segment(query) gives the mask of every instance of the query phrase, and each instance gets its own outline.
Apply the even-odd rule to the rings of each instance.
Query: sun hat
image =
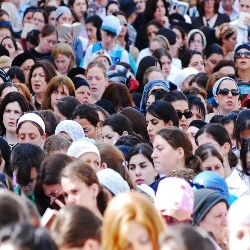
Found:
[[[26,113],[22,115],[19,119],[17,123],[17,129],[21,124],[22,123],[26,121],[34,122],[35,123],[41,128],[44,133],[45,133],[45,124],[42,118],[38,115],[34,113],[30,112],[31,113]]]
[[[103,20],[102,24],[101,29],[115,35],[116,36],[118,36],[121,30],[121,27],[120,20],[116,17],[112,15],[108,15],[110,16],[106,16]]]

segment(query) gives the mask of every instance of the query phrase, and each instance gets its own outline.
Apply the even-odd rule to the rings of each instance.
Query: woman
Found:
[[[201,53],[194,50],[188,50],[181,56],[182,66],[183,68],[190,67],[197,69],[200,72],[205,72],[205,65],[203,57]]]
[[[34,94],[33,99],[36,109],[40,110],[41,108],[42,101],[49,82],[55,75],[56,77],[56,71],[54,66],[48,61],[42,60],[44,61],[39,61],[37,62],[31,67],[28,80],[28,84],[30,91]]]
[[[205,70],[208,75],[211,75],[215,66],[221,61],[224,60],[224,54],[222,48],[217,44],[212,44],[208,46],[207,46],[203,53],[204,53]]]
[[[97,15],[92,15],[87,18],[85,22],[86,26],[86,29],[89,41],[89,44],[93,44],[99,41],[101,41],[101,35],[100,28],[101,30],[102,19]]]
[[[223,23],[230,23],[230,19],[228,15],[226,14],[222,14],[218,12],[219,8],[219,0],[209,0],[207,1],[200,1],[198,4],[199,17],[196,17],[192,18],[192,23],[195,27],[195,28],[199,29],[205,26],[205,27],[214,28],[222,24]]]
[[[234,58],[236,65],[237,69],[237,73],[239,77],[241,80],[249,83],[250,81],[250,74],[249,76],[250,70],[250,47],[248,44],[245,44],[238,46],[235,51]]]
[[[86,76],[90,87],[91,97],[91,102],[94,103],[100,100],[102,95],[103,94],[105,89],[108,85],[108,79],[107,77],[106,68],[103,63],[102,63],[98,61],[93,61],[88,64],[86,71]]]
[[[61,182],[62,190],[65,195],[65,200],[66,204],[73,204],[85,207],[91,210],[97,217],[101,218],[105,210],[106,206],[107,198],[101,186],[100,185],[97,177],[94,170],[87,164],[80,161],[74,161],[66,166],[61,173]]]
[[[155,137],[153,144],[153,148],[154,148],[152,156],[154,164],[156,170],[159,174],[163,174],[167,176],[169,175],[170,171],[176,168],[189,168],[193,169],[196,173],[200,172],[201,164],[200,159],[192,153],[193,151],[192,144],[188,136],[184,131],[178,128],[174,127],[172,128],[165,128],[158,131]]]
[[[150,42],[151,40],[151,39],[155,38],[159,30],[163,27],[160,22],[159,22],[154,19],[149,22],[148,23],[146,29],[146,33],[149,40]]]
[[[29,111],[31,107],[28,102],[21,93],[17,92],[12,92],[8,94],[7,94],[3,100],[0,107],[0,118],[1,136],[3,136],[8,143],[11,149],[18,143],[18,137],[16,133],[16,130],[17,122],[22,113]]]
[[[121,114],[114,114],[110,116],[103,122],[102,134],[103,140],[105,143],[115,144],[118,139],[123,135],[133,135],[134,133],[132,126],[128,118]]]
[[[242,141],[240,155],[240,159],[243,172],[245,176],[249,179],[250,173],[250,168],[249,164],[250,160],[250,137],[247,137]]]
[[[193,50],[202,53],[202,52],[206,47],[207,43],[206,38],[204,34],[201,30],[196,29],[192,29],[188,34],[187,39],[187,47],[189,50]]]
[[[82,104],[86,104],[90,103],[91,95],[89,83],[84,79],[81,77],[70,77],[73,82],[73,83],[75,87],[75,96],[78,101]]]
[[[31,23],[36,27],[34,28],[40,31],[42,30],[44,26],[48,23],[48,16],[45,10],[43,9],[36,9],[33,14],[31,21]]]
[[[18,49],[16,41],[13,37],[6,36],[8,37],[4,37],[1,42],[1,45],[7,49],[9,53],[9,57],[13,60],[17,55],[17,51]]]
[[[52,58],[54,63],[55,63],[57,69],[61,75],[67,75],[67,74],[70,70],[76,66],[76,63],[74,51],[72,49],[68,44],[64,43],[60,43],[56,45],[55,45],[52,50],[51,53]]]
[[[66,96],[75,96],[75,90],[74,85],[70,78],[65,76],[54,76],[50,81],[46,89],[46,91],[43,98],[42,104],[42,108],[45,109],[49,109],[53,111],[56,103],[62,98]]]
[[[69,6],[71,10],[73,10],[76,16],[80,23],[82,23],[82,27],[86,26],[85,25],[85,18],[88,7],[88,1],[82,0],[71,0],[68,2],[68,6]]]
[[[193,218],[193,225],[200,227],[207,232],[211,234],[211,239],[214,244],[217,248],[215,249],[222,249],[217,247],[220,246],[224,249],[226,242],[227,212],[228,207],[226,198],[221,194],[217,191],[203,188],[198,190],[194,192],[195,200]]]
[[[196,149],[195,154],[196,155],[201,158],[202,164],[202,171],[207,171],[207,170],[216,172],[217,173],[224,178],[224,172],[223,159],[221,155],[217,149],[211,144],[203,144]]]
[[[133,184],[134,186],[144,184],[150,185],[154,183],[159,177],[157,172],[155,171],[152,158],[151,159],[151,155],[153,151],[151,147],[147,144],[142,143],[144,144],[139,144],[134,147],[133,148],[129,155],[128,162],[128,171]]]
[[[214,67],[213,72],[214,73],[218,72],[228,76],[234,79],[235,77],[236,79],[236,75],[237,69],[235,63],[233,60],[225,60],[221,61]]]
[[[18,90],[16,86],[11,82],[5,82],[1,84],[0,85],[0,104],[1,102],[8,93],[13,92],[18,92]],[[8,78],[9,80],[9,77]]]
[[[233,58],[233,53],[235,49],[235,47],[237,43],[237,29],[233,26],[228,23],[224,23],[218,27],[218,34],[217,34],[219,42],[223,50],[225,59],[230,60],[234,59]]]
[[[112,15],[118,11],[119,11],[119,6],[118,2],[114,1],[111,1],[107,4],[106,9],[106,15]]]
[[[146,115],[147,129],[149,137],[151,142],[155,142],[154,141],[157,131],[163,128],[175,126],[178,127],[179,125],[179,121],[178,116],[175,110],[172,105],[167,102],[163,101],[156,101],[148,107]]]
[[[102,250],[122,250],[126,249],[143,250],[141,249],[155,250],[159,249],[158,238],[159,235],[163,229],[163,223],[150,201],[141,194],[133,192],[129,193],[120,194],[111,201],[105,213],[103,224],[102,237]]]

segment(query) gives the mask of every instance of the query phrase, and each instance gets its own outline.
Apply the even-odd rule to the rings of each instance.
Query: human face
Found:
[[[84,162],[89,164],[93,169],[94,171],[98,171],[102,170],[100,168],[101,163],[100,158],[97,154],[90,152],[86,152],[88,153],[85,153],[78,158],[84,161]]]
[[[35,94],[44,94],[46,90],[47,86],[47,82],[46,82],[44,69],[42,67],[38,67],[33,70],[31,78],[31,85],[32,89]]]
[[[205,69],[207,74],[212,74],[214,68],[218,63],[219,62],[223,60],[224,59],[223,55],[217,54],[213,53],[215,54],[212,54],[209,58],[205,58]]]
[[[157,173],[154,168],[153,164],[142,154],[136,154],[138,155],[133,155],[130,159],[128,168],[130,177],[134,185],[138,185],[145,184],[149,185],[153,183],[154,182],[157,175]]]
[[[136,6],[136,12],[139,13],[143,13],[145,9],[146,5],[145,1],[143,0],[134,0],[134,2]]]
[[[84,131],[86,137],[96,140],[97,138],[97,127],[93,127],[95,126],[91,124],[86,118],[82,118],[82,119],[78,116],[77,115],[76,119],[73,119],[81,125]]]
[[[111,128],[111,127],[107,125],[102,128],[102,134],[103,140],[105,143],[114,144],[115,144],[115,142],[119,139],[120,135]]]
[[[230,12],[232,11],[233,7],[234,0],[222,0],[221,3],[222,1],[222,6],[225,11]]]
[[[161,44],[157,41],[151,41],[149,47],[149,48],[152,54],[155,50],[157,50],[155,49],[161,48]]]
[[[166,11],[165,6],[162,0],[158,0],[156,4],[156,9],[154,15],[154,16],[157,21],[161,22],[163,17],[166,15]]]
[[[189,111],[188,103],[186,101],[182,100],[177,100],[179,101],[176,101],[172,103],[171,103],[177,112],[178,112],[178,111],[183,113]],[[191,119],[189,118],[185,118],[185,117],[183,114],[181,118],[179,118],[179,128],[180,128],[185,131],[187,131],[189,125],[191,121]]]
[[[55,15],[56,11],[51,11],[48,18],[48,23],[53,25],[56,26],[56,24]]]
[[[27,12],[23,19],[23,25],[26,23],[32,23],[32,18],[34,13],[32,12]]]
[[[204,10],[205,14],[212,14],[210,13],[214,14],[215,13],[214,8],[215,0],[208,0],[204,1]]]
[[[20,42],[18,41],[16,41],[17,47],[16,55],[18,55],[24,52],[23,48]]]
[[[59,25],[64,24],[64,23],[68,24],[72,24],[73,18],[71,13],[64,13],[58,18],[57,23]]]
[[[42,146],[45,140],[45,134],[41,134],[37,126],[32,123],[33,122],[25,121],[21,126],[18,132],[18,140],[20,144],[23,143],[28,143],[39,146]]]
[[[2,92],[1,99],[3,99],[8,93],[15,92],[19,92],[17,88],[14,86],[9,86],[11,87],[6,87]]]
[[[162,56],[160,60],[162,67],[162,72],[165,79],[169,76],[171,69],[171,64],[172,62],[168,56]]]
[[[240,0],[239,3],[239,11],[241,12],[250,13],[250,5],[248,0]]]
[[[62,98],[66,96],[69,96],[69,91],[67,87],[65,86],[58,86],[58,88],[57,89],[52,91],[51,96],[51,106],[54,111],[55,104]]]
[[[191,109],[192,115],[191,120],[199,120],[203,121],[205,117],[204,116],[197,107],[196,105],[193,105]]]
[[[219,73],[225,74],[226,75],[235,76],[236,74],[235,69],[233,67],[229,66],[224,66],[226,67],[222,67],[219,71]]]
[[[16,101],[14,102],[12,102],[6,105],[3,115],[3,124],[6,129],[6,131],[14,133],[16,132],[16,125],[17,121],[19,118],[22,112],[21,108],[18,102]]]
[[[54,61],[58,70],[62,75],[66,75],[67,74],[69,70],[69,66],[72,59],[72,57],[71,56],[67,56],[62,54],[58,54],[55,58]]]
[[[151,95],[149,95],[146,105],[146,110],[154,101],[155,103],[155,97],[152,93]]]
[[[33,194],[34,193],[35,185],[36,187],[37,178],[38,174],[35,168],[33,167],[31,168],[30,181],[31,179],[30,183],[27,184],[29,185],[23,185],[19,184],[20,188],[24,194],[28,196],[29,195]]]
[[[190,126],[187,131],[187,134],[192,144],[193,148],[193,152],[195,152],[195,151],[198,147],[195,141],[195,136],[199,129],[197,127],[191,126]]]
[[[159,130],[167,126],[167,125],[164,121],[159,119],[155,117],[149,113],[147,112],[146,116],[147,130],[151,143],[152,142],[154,141],[156,134]]]
[[[230,91],[229,94],[225,95],[220,94],[220,90],[225,89],[230,89],[228,90],[237,89],[237,87],[235,83],[231,80],[225,80],[223,81],[222,81],[219,87],[218,93],[216,97],[216,100],[219,105],[219,111],[224,115],[237,109],[238,105],[238,103],[239,95],[235,96],[234,97]]]
[[[76,91],[76,99],[82,104],[86,104],[90,103],[90,99],[91,95],[90,88],[87,86],[83,86],[79,87]]]
[[[43,14],[40,12],[35,12],[32,18],[31,23],[33,23],[35,26],[37,30],[41,31],[45,25],[45,22]]]
[[[227,224],[227,207],[225,202],[220,202],[213,206],[204,218],[199,224],[198,226],[199,226],[208,232],[212,233],[217,243],[222,243],[225,239],[225,232]]]
[[[88,37],[90,41],[97,41],[97,35],[96,37],[97,29],[92,23],[87,23],[86,25],[86,29]]]
[[[56,105],[55,104],[53,112],[58,121],[60,122],[64,120],[67,120],[67,117],[66,117],[60,113],[60,112]]]
[[[239,69],[237,70],[245,71],[250,69],[250,57],[248,56],[243,55],[245,54],[241,54],[242,56],[240,58],[236,59],[236,67]],[[250,52],[246,49],[240,49],[238,52],[242,53],[246,52]]]
[[[126,227],[126,232],[125,236],[126,236],[125,240],[125,244],[124,249],[129,250],[153,250],[153,246],[151,240],[150,241],[150,236],[148,232],[145,227],[138,223],[134,221],[130,221]]]
[[[103,48],[107,50],[108,52],[115,44],[116,38],[117,38],[115,34],[112,34],[107,32],[103,30],[101,30],[102,44]]]
[[[197,32],[194,36],[192,41],[190,41],[189,48],[191,50],[193,50],[201,53],[203,49],[203,41],[202,36],[198,33]]]
[[[42,37],[40,34],[40,41],[39,46],[41,49],[43,53],[51,53],[51,52],[53,48],[55,44],[56,46],[57,40],[57,36],[55,32],[54,34],[52,34],[46,37]]]
[[[164,80],[163,73],[161,72],[156,71],[152,71],[148,76],[148,82],[150,82],[154,80]]]
[[[86,207],[90,210],[94,208],[92,204],[96,204],[96,195],[92,187],[94,184],[92,186],[88,186],[83,182],[79,180],[75,179],[73,180],[68,178],[62,177],[61,182],[62,191],[64,192],[65,200],[66,204],[72,204],[81,206]]]
[[[104,74],[103,69],[96,66],[95,66],[91,68],[90,68],[87,73],[87,77],[88,83],[89,81],[91,95],[95,101],[95,102],[101,99],[101,97],[104,92],[106,87],[107,87],[108,83],[107,79]]]
[[[28,82],[29,75],[31,67],[34,65],[34,61],[31,59],[27,59],[21,66],[22,71],[24,72],[25,78],[25,82]]]
[[[11,37],[11,33],[9,29],[7,28],[0,28],[0,44],[2,41],[2,39],[8,36]]]
[[[191,67],[195,68],[196,69],[200,72],[205,72],[204,60],[203,59],[201,55],[196,54],[194,55],[193,55],[188,66]]]
[[[224,178],[224,167],[222,163],[217,157],[213,156],[209,156],[204,162],[203,160],[202,167],[203,171],[211,171],[215,172]]]
[[[177,43],[178,48],[181,48],[182,47],[184,43],[181,32],[180,33],[179,29],[175,28],[173,28],[174,33],[175,31]]]
[[[170,171],[178,166],[178,153],[164,138],[159,135],[156,135],[153,144],[153,148],[154,148],[152,156],[154,164],[155,170],[160,174],[168,175]],[[165,160],[168,159],[167,161]]]
[[[60,184],[42,184],[42,187],[44,192],[46,196],[50,198],[50,202],[52,203],[61,193],[62,195],[62,191],[61,186]]]
[[[73,9],[75,12],[78,18],[83,18],[83,16],[85,12],[87,9],[87,5],[85,0],[75,0],[73,5]]]
[[[235,47],[237,43],[237,32],[233,33],[228,39],[223,39],[223,48],[225,48],[226,52],[230,52],[234,51]]]
[[[128,31],[128,23],[126,18],[122,15],[117,15],[117,17],[120,21],[122,28],[121,32],[120,32],[119,36],[123,36],[121,37],[125,36]]]
[[[117,4],[113,3],[111,4],[110,4],[107,10],[107,15],[111,15],[116,12],[119,11],[119,8]]]
[[[1,44],[1,45],[7,49],[9,53],[11,59],[13,59],[16,55],[16,51],[13,43],[11,39],[9,38],[7,38],[3,40]]]
[[[154,25],[149,25],[147,28],[147,34],[149,41],[156,37],[158,31],[159,31],[158,27],[157,27]]]

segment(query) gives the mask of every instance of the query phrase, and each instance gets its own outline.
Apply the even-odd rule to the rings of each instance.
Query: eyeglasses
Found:
[[[236,52],[234,56],[235,59],[238,59],[243,57],[246,58],[250,58],[250,52]]]
[[[177,109],[178,118],[181,119],[184,114],[184,116],[187,120],[188,119],[192,117],[192,112],[190,111],[186,111],[182,112],[178,110]]]
[[[220,89],[218,92],[218,94],[220,94],[224,96],[227,96],[230,92],[232,95],[233,96],[238,96],[240,94],[238,89],[232,89],[230,90],[226,88],[222,88],[224,89]]]

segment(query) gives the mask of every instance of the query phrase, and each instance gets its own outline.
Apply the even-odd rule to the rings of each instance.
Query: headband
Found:
[[[236,84],[237,88],[238,88],[237,84],[235,80],[227,76],[225,77],[223,77],[216,81],[213,87],[212,94],[213,92],[213,96],[217,96],[218,90],[219,87],[222,81],[226,80],[230,80],[234,82]]]

